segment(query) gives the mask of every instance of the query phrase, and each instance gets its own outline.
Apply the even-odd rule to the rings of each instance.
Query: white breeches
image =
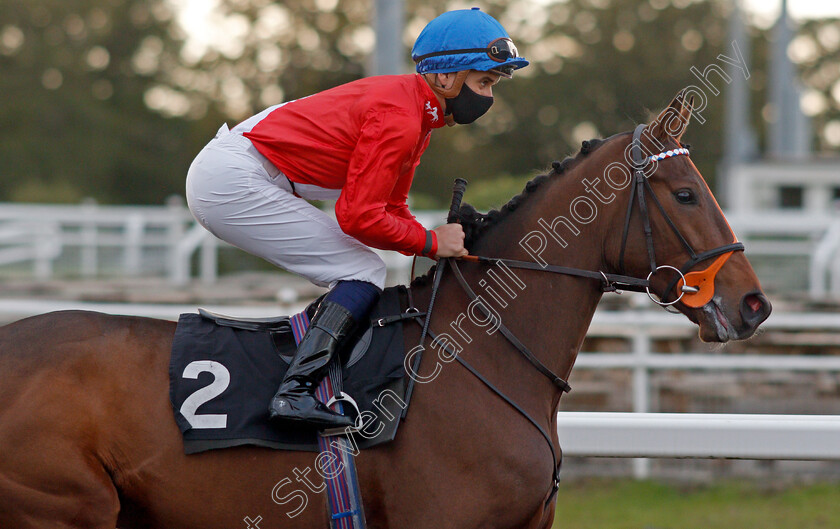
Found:
[[[186,184],[186,197],[190,211],[201,224],[217,237],[251,254],[258,256],[279,267],[307,278],[316,285],[330,287],[340,280],[362,280],[384,289],[386,273],[385,263],[373,250],[342,231],[335,219],[308,203],[306,199],[321,200],[338,198],[340,191],[297,184],[293,190],[307,199],[296,197],[287,178],[254,148],[253,144],[236,129],[232,133],[224,125],[217,135],[196,157],[189,169]]]

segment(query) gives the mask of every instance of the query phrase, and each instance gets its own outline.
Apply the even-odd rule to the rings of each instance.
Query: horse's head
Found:
[[[501,259],[515,267],[540,270],[599,280],[604,286],[648,291],[660,304],[672,306],[700,326],[700,335],[703,340],[723,342],[751,337],[772,310],[742,249],[705,181],[689,157],[688,149],[680,142],[691,113],[691,104],[681,92],[651,124],[638,126],[632,134],[618,134],[607,139],[585,142],[578,156],[554,164],[554,170],[529,182],[524,192],[499,209],[482,215],[469,206],[462,208],[460,218],[467,234],[466,244],[472,255],[465,260],[480,261],[482,255]],[[568,244],[575,238],[595,244],[591,247]],[[526,265],[510,258],[532,261]],[[549,283],[541,284],[546,290],[553,287]],[[593,298],[592,311],[598,299]]]
[[[670,304],[698,325],[702,340],[722,342],[750,337],[771,312],[771,307],[743,250],[701,174],[691,160],[681,138],[691,114],[692,99],[686,100],[682,91],[650,125],[637,127],[632,136],[622,135],[614,139],[624,147],[621,163],[606,164],[605,178],[616,190],[622,186],[628,209],[623,219],[614,219],[623,224],[623,230],[613,230],[605,243],[606,260],[619,273],[650,278],[651,289],[663,303]],[[615,144],[610,150],[615,155],[620,146]]]

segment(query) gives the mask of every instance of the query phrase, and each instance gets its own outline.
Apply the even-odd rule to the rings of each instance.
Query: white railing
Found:
[[[624,368],[632,371],[632,413],[560,414],[563,438],[569,440],[568,455],[594,455],[620,457],[741,457],[760,459],[774,450],[781,453],[781,441],[765,452],[758,448],[751,449],[751,456],[738,456],[745,440],[758,444],[763,431],[778,429],[772,433],[775,439],[790,439],[790,435],[784,434],[786,424],[795,423],[799,429],[793,436],[804,435],[803,429],[816,428],[819,439],[840,440],[840,417],[796,421],[795,416],[763,416],[767,422],[758,422],[745,415],[743,423],[738,421],[739,415],[650,414],[651,373],[657,370],[773,371],[840,372],[840,357],[827,356],[777,355],[736,355],[700,353],[666,354],[652,352],[652,343],[654,339],[688,337],[697,332],[696,327],[681,316],[658,311],[597,311],[587,334],[588,337],[622,337],[630,340],[631,351],[615,353],[580,352],[574,370]],[[762,325],[763,331],[823,331],[840,334],[840,320],[832,313],[773,313]],[[802,445],[808,457],[778,457],[782,459],[824,459],[826,451],[836,454],[829,459],[840,459],[840,444],[834,443],[833,448],[802,441]],[[681,455],[668,455],[683,439],[682,426],[696,433],[698,441],[683,445],[686,451]],[[650,470],[648,459],[634,459],[634,475],[638,478],[648,477]],[[713,432],[722,428],[733,433],[718,440]],[[622,436],[635,440],[631,448],[621,446]],[[585,448],[594,438],[602,439],[590,449]]]
[[[58,233],[58,226],[54,223],[30,222],[18,220],[4,222],[0,221],[0,266],[22,262],[32,262],[34,276],[39,279],[48,279],[52,274],[52,262],[61,254],[61,239]]]
[[[611,413],[559,412],[558,417],[558,435],[564,455],[586,457],[709,458],[794,460],[840,460],[840,416],[812,415],[701,414],[655,413]],[[636,477],[646,477],[646,470],[640,472],[637,464]]]
[[[630,338],[632,350],[621,353],[599,353],[581,352],[576,360],[575,369],[610,369],[621,368],[632,369],[634,374],[633,397],[633,412],[650,412],[649,379],[651,371],[670,369],[798,371],[840,371],[840,357],[826,356],[779,355],[733,355],[700,353],[666,354],[652,352],[652,341],[658,338],[687,337],[697,332],[696,327],[683,316],[671,314],[661,311],[598,311],[594,316],[587,337],[619,337]],[[800,331],[819,330],[840,333],[840,318],[830,313],[773,313],[762,325],[762,330]]]
[[[666,354],[653,352],[652,344],[656,339],[689,337],[697,332],[696,327],[682,316],[647,310],[607,311],[598,310],[587,333],[589,337],[630,339],[631,349],[625,352],[611,353],[580,352],[574,371],[596,369],[627,369],[633,372],[633,413],[607,413],[559,412],[558,431],[563,452],[569,456],[634,458],[634,476],[641,478],[649,476],[649,457],[735,458],[758,459],[807,459],[840,460],[840,417],[819,415],[754,415],[650,413],[650,380],[652,371],[669,369],[840,372],[840,357],[827,356],[771,355],[736,355],[700,353]],[[67,301],[0,299],[0,318],[6,321],[54,310],[78,309],[176,320],[181,312],[195,312],[195,307],[188,305],[99,303]],[[840,319],[833,313],[773,313],[763,326],[766,331],[825,331],[833,334],[840,333]],[[277,316],[279,307],[208,306],[215,312],[248,317]],[[292,314],[303,309],[305,302],[283,309]]]
[[[198,276],[204,283],[214,283],[218,273],[218,250],[225,245],[196,223],[179,197],[172,197],[165,206],[104,206],[91,202],[75,205],[0,204],[0,266],[31,261],[35,277],[47,279],[55,273],[55,263],[70,250],[78,254],[74,274],[91,278],[103,273],[103,251],[118,252],[120,257],[105,273],[128,276],[145,275],[162,275],[174,284],[185,284],[191,279],[194,257],[198,253]],[[840,297],[840,217],[828,215],[804,215],[783,210],[743,215],[731,215],[729,220],[739,237],[746,243],[750,256],[802,256],[809,262],[809,293],[813,298]],[[379,252],[396,281],[405,281],[412,259],[395,252]],[[446,211],[419,211],[417,217],[425,226],[432,227],[444,223]]]
[[[829,213],[837,210],[836,190],[840,187],[840,160],[834,157],[819,157],[815,156],[801,159],[766,159],[733,165],[727,172],[725,179],[727,186],[728,209],[748,215],[776,207],[780,204],[780,195],[783,187],[793,187],[802,190],[802,202],[800,211]]]
[[[45,280],[53,275],[55,262],[69,249],[79,254],[74,267],[75,276],[92,277],[105,273],[128,276],[157,275],[165,274],[173,283],[182,283],[189,279],[192,256],[197,250],[201,250],[200,277],[207,282],[215,281],[217,270],[216,257],[216,239],[204,230],[195,228],[195,222],[180,197],[172,197],[165,206],[103,206],[90,201],[77,205],[20,204],[10,203],[0,204],[0,266],[21,263],[32,262],[35,276]],[[105,250],[119,253],[119,258],[105,272],[102,255]]]
[[[126,276],[163,275],[171,284],[184,285],[192,278],[193,258],[198,253],[198,277],[205,284],[214,284],[218,275],[218,247],[227,245],[217,239],[194,220],[181,199],[177,196],[170,198],[165,206],[103,206],[89,200],[80,205],[17,204],[11,203],[0,204],[0,266],[31,262],[34,276],[39,279],[50,279],[55,273],[55,262],[70,249],[79,254],[72,275],[94,277],[103,273]],[[412,259],[399,253],[378,251],[396,278],[406,278]],[[436,226],[443,222],[446,212],[422,212],[418,216],[423,223]],[[104,272],[102,253],[106,250],[118,251],[121,257]],[[151,251],[156,251],[154,267],[146,265]]]

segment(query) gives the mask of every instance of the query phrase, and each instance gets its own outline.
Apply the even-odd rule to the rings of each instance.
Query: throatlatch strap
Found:
[[[647,182],[644,172],[644,168],[647,162],[642,154],[641,143],[641,135],[646,126],[645,124],[639,124],[634,131],[632,142],[631,154],[634,166],[634,178],[637,191],[636,193],[643,225],[644,234],[649,258],[650,270],[657,270],[652,231],[649,214],[645,198],[645,185]]]
[[[633,209],[637,187],[633,185],[630,190],[630,195],[627,209],[625,215],[625,221],[622,234],[622,241],[619,256],[618,267],[618,271],[623,274],[626,274],[626,270],[624,264],[624,259]]]

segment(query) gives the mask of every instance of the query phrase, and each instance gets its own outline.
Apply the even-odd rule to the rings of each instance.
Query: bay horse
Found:
[[[372,529],[413,528],[550,528],[554,515],[554,469],[559,463],[556,416],[564,387],[556,379],[567,380],[602,292],[623,284],[621,278],[648,278],[651,291],[699,326],[701,339],[720,342],[750,337],[772,309],[709,189],[679,142],[692,107],[680,93],[648,128],[586,143],[574,158],[557,164],[499,211],[480,215],[466,206],[461,211],[471,255],[538,264],[530,268],[495,269],[483,262],[460,261],[461,276],[534,356],[535,363],[524,360],[496,327],[479,327],[481,313],[467,321],[463,317],[470,300],[455,273],[443,274],[428,328],[462,347],[458,353],[482,378],[432,347],[422,356],[411,407],[394,442],[359,452],[356,461],[368,524]],[[9,324],[0,330],[0,526],[4,529],[67,528],[265,529],[328,527],[322,483],[312,471],[314,453],[239,447],[186,456],[169,401],[168,366],[175,322],[71,310],[40,315]],[[413,304],[423,310],[433,297],[431,280],[412,284]],[[639,150],[662,155],[654,170],[635,180]],[[406,326],[406,351],[418,342],[422,328]],[[569,273],[547,273],[561,264]],[[537,364],[557,378],[544,376]],[[521,412],[498,395],[503,393]]]

